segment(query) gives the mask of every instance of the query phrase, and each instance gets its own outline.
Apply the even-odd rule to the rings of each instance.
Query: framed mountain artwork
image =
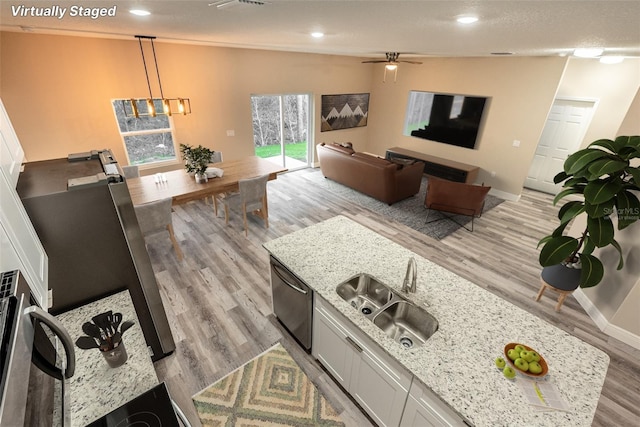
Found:
[[[358,127],[366,126],[368,117],[369,93],[361,94],[322,95],[321,106],[321,132]]]

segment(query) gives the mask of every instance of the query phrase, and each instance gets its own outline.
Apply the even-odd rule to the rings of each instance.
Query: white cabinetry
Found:
[[[19,263],[20,269],[30,286],[33,294],[40,306],[47,310],[48,304],[47,292],[48,282],[48,258],[31,222],[16,191],[16,186],[22,155],[22,150],[16,138],[3,106],[0,101],[0,114],[2,129],[1,145],[0,192],[0,224],[2,228],[2,268],[13,269],[15,264]],[[10,257],[6,260],[3,258],[6,253]],[[19,262],[15,262],[17,257]]]
[[[398,426],[400,421],[411,382],[413,377],[387,355],[371,340],[350,324],[348,320],[334,309],[316,293],[313,327],[313,344],[312,353],[375,421],[379,426]]]
[[[17,182],[22,162],[24,158],[24,152],[21,146],[10,121],[1,99],[0,100],[0,138],[3,140],[0,148],[0,168],[5,175],[11,187],[15,189]]]
[[[464,422],[449,406],[445,404],[433,393],[414,379],[410,389],[409,395],[404,410],[400,427],[436,427],[467,426]]]

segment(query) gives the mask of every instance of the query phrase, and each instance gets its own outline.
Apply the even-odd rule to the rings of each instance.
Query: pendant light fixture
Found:
[[[134,117],[138,118],[142,116],[148,116],[155,117],[158,115],[164,115],[171,116],[175,113],[185,115],[191,113],[190,98],[165,98],[163,92],[153,40],[157,37],[137,35],[134,37],[138,38],[146,79],[149,91],[149,97],[145,99],[136,98],[132,98],[128,100],[123,100],[123,106],[129,117]],[[150,40],[153,54],[153,58],[160,92],[161,108],[156,108],[152,93],[146,60],[142,43],[142,39]],[[147,113],[141,113],[138,107],[138,102],[145,102],[147,109]]]

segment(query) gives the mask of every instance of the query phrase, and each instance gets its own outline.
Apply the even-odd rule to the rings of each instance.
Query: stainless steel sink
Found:
[[[424,344],[438,329],[438,320],[425,310],[408,301],[398,293],[366,273],[357,275],[338,285],[336,291],[338,295],[370,320],[390,337],[406,348]]]
[[[438,320],[425,310],[407,301],[395,301],[388,305],[382,310],[375,314],[373,318],[373,323],[381,329],[390,337],[406,348],[410,348],[416,345],[424,344],[438,329]]]
[[[389,302],[392,297],[392,292],[388,287],[371,276],[363,273],[355,276],[337,286],[336,291],[338,295],[367,317],[371,315]]]

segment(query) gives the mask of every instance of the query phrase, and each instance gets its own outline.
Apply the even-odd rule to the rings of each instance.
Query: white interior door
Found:
[[[591,119],[595,105],[595,101],[589,100],[575,100],[558,98],[554,102],[548,117],[539,142],[527,177],[525,181],[525,187],[552,194],[557,194],[560,189],[559,185],[554,184],[553,179],[556,174],[563,170],[563,164],[567,157],[578,149],[583,139]]]

